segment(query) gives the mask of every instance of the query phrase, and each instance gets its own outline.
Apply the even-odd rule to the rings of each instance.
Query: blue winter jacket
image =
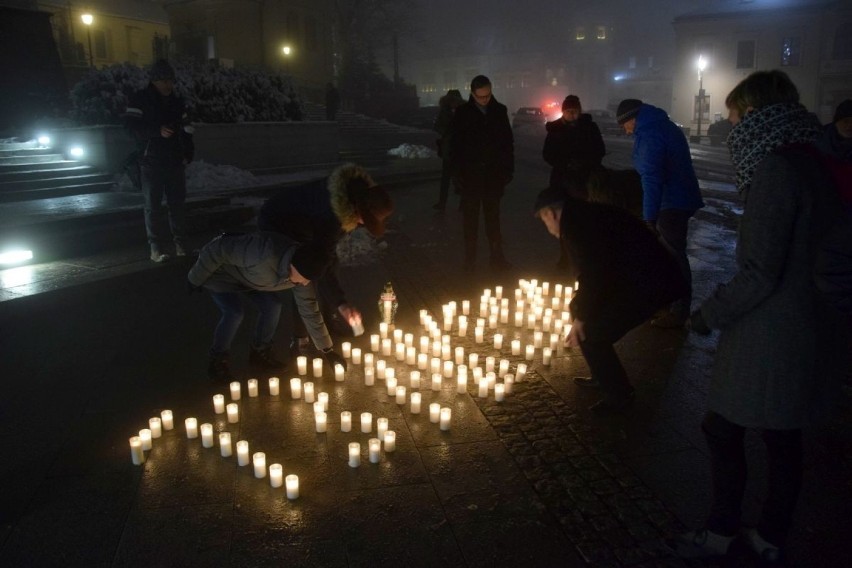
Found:
[[[633,164],[640,175],[643,191],[643,216],[646,221],[656,221],[660,210],[676,209],[694,212],[704,206],[693,167],[689,148],[686,138],[680,128],[670,120],[667,114],[661,109],[648,104],[642,104],[636,119],[634,134]]]

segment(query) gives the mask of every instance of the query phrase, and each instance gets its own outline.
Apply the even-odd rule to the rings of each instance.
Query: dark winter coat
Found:
[[[483,113],[478,107],[472,95],[468,101],[457,108],[452,120],[450,130],[449,152],[450,168],[456,183],[457,191],[464,196],[480,197],[484,196],[501,197],[505,187],[511,180],[514,174],[514,140],[506,106],[501,105],[493,96]]]
[[[823,161],[824,165],[831,173],[846,208],[852,212],[852,139],[847,139],[840,136],[834,123],[825,125],[822,136],[817,142],[817,148],[824,154]]]
[[[589,339],[614,341],[631,329],[646,320],[657,310],[683,295],[686,288],[676,260],[663,246],[657,238],[639,219],[620,208],[568,197],[562,210],[561,225],[561,243],[564,251],[569,257],[578,274],[579,289],[571,303],[571,315],[586,324],[586,334]]]
[[[641,176],[643,191],[643,216],[645,220],[656,221],[659,211],[665,209],[676,209],[694,212],[704,206],[701,196],[686,137],[678,126],[672,122],[663,110],[648,104],[642,104],[635,122],[633,158],[634,166]]]
[[[185,109],[183,100],[173,92],[167,97],[161,96],[152,83],[147,88],[137,91],[131,98],[125,112],[125,123],[136,139],[141,164],[153,166],[174,166],[192,161],[194,154],[194,146],[192,131]],[[161,137],[161,126],[166,126],[175,132],[170,138]]]
[[[300,243],[315,242],[328,251],[331,264],[317,282],[320,296],[333,310],[347,301],[337,276],[338,257],[336,247],[341,238],[358,226],[358,215],[347,194],[348,183],[354,178],[364,179],[370,187],[375,184],[364,168],[353,165],[339,167],[329,178],[282,189],[263,204],[259,214],[258,225],[261,230],[281,233]]]
[[[594,168],[599,167],[606,152],[605,145],[598,127],[594,122],[590,114],[583,113],[576,121],[568,122],[560,119],[546,123],[546,136],[542,153],[544,159],[552,168],[550,178],[550,186],[568,188],[574,183],[581,186]]]

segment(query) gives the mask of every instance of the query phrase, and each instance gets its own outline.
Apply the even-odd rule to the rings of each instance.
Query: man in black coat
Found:
[[[604,143],[598,126],[594,123],[590,114],[583,113],[579,97],[569,94],[562,103],[562,118],[546,123],[546,136],[542,153],[544,160],[552,167],[549,187],[565,188],[582,190],[589,175],[594,169],[601,166],[601,162],[606,152]]]
[[[164,229],[165,215],[162,201],[164,197],[168,206],[168,221],[177,256],[186,256],[185,242],[186,232],[184,208],[186,193],[185,165],[193,160],[194,148],[192,134],[183,101],[174,91],[175,71],[167,61],[160,59],[151,67],[149,85],[132,96],[125,112],[126,125],[136,138],[141,172],[141,187],[144,198],[144,215],[151,260],[161,263],[169,258],[163,247],[169,233]]]
[[[498,270],[507,269],[509,265],[503,254],[500,224],[500,203],[505,187],[512,179],[514,171],[514,141],[506,107],[496,101],[492,94],[492,85],[487,77],[480,75],[473,79],[470,86],[471,94],[468,101],[457,108],[450,126],[449,154],[450,166],[456,188],[461,197],[464,243],[464,265],[467,270],[473,269],[476,257],[479,211],[483,211],[486,233],[489,243],[491,267]]]
[[[539,194],[534,207],[536,215],[545,225],[549,233],[560,240],[561,246],[577,270],[579,287],[570,305],[573,323],[566,340],[566,347],[579,346],[589,366],[591,377],[577,377],[574,381],[583,386],[599,386],[605,397],[590,408],[597,412],[619,412],[628,408],[634,397],[634,390],[612,345],[629,331],[648,319],[653,313],[683,293],[685,284],[676,261],[655,236],[639,219],[620,208],[573,198],[560,188],[549,188]]]

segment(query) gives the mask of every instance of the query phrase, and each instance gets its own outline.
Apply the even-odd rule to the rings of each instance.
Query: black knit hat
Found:
[[[638,99],[624,99],[618,106],[616,114],[616,121],[621,125],[633,118],[637,116],[642,105],[642,101]]]
[[[307,279],[312,281],[322,276],[328,266],[330,260],[328,251],[324,248],[313,242],[298,246],[291,260],[291,265],[303,276]]]
[[[158,59],[152,66],[150,70],[149,75],[151,81],[166,80],[175,80],[176,76],[174,68],[170,65],[168,61],[164,59]]]
[[[569,109],[582,109],[579,97],[575,95],[568,95],[563,101],[561,107],[562,111]]]
[[[852,99],[846,99],[838,105],[834,115],[833,122],[835,123],[843,119],[852,117]]]

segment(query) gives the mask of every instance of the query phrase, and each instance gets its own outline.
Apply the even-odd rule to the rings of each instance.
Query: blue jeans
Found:
[[[251,344],[257,348],[271,343],[278,325],[282,304],[277,292],[267,292],[251,291],[249,292],[211,292],[211,297],[220,310],[221,317],[214,331],[214,338],[211,353],[224,353],[229,351],[234,338],[244,317],[244,311],[242,297],[246,297],[254,303],[259,313]]]

